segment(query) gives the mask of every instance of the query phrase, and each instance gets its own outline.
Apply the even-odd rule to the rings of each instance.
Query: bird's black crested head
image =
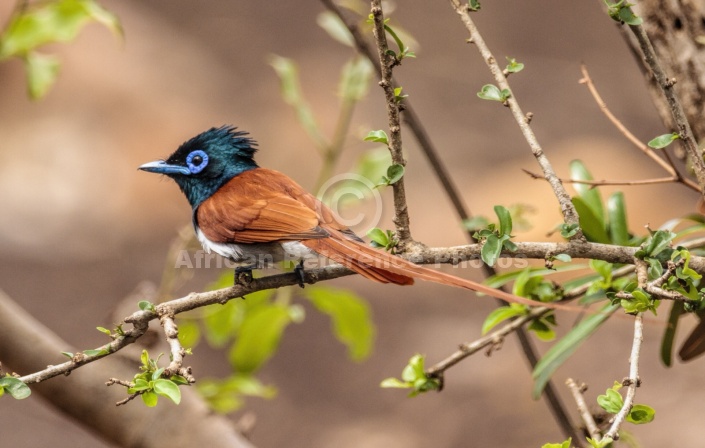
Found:
[[[236,130],[234,126],[223,126],[218,128],[212,128],[192,138],[184,143],[166,160],[153,162],[142,165],[140,169],[151,172],[164,174],[174,179],[186,196],[194,209],[232,178],[247,170],[258,168],[254,158],[257,144],[254,140],[248,137],[248,133]]]

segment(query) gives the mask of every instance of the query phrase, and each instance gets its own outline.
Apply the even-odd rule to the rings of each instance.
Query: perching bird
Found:
[[[401,258],[368,246],[348,228],[337,221],[329,208],[287,176],[279,172],[259,167],[253,159],[257,144],[245,133],[228,126],[207,130],[182,144],[166,161],[157,161],[144,164],[138,169],[168,176],[178,184],[192,207],[192,219],[197,237],[207,252],[213,251],[243,265],[245,270],[258,269],[285,259],[300,261],[321,255],[367,278],[378,282],[402,285],[412,285],[415,278],[472,290],[508,301],[534,305],[538,303],[484,285],[420,266]],[[299,264],[297,271],[303,287],[303,265]]]

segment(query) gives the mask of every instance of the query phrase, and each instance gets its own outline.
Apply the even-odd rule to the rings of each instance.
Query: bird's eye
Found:
[[[208,164],[208,155],[204,151],[200,150],[195,150],[188,154],[186,161],[189,170],[192,174],[196,174],[202,171]]]

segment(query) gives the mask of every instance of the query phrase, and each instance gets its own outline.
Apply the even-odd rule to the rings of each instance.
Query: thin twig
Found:
[[[564,183],[581,184],[593,186],[610,186],[625,185],[629,186],[648,185],[668,183],[677,183],[681,182],[681,178],[675,176],[671,177],[628,181],[614,180],[585,180],[558,178]],[[534,179],[544,179],[544,177],[538,174],[525,169],[521,170]]]
[[[499,329],[488,334],[472,342],[461,344],[458,350],[439,362],[430,367],[426,371],[427,375],[434,377],[441,377],[446,370],[468,357],[487,347],[501,344],[505,336],[515,331],[527,323],[551,311],[551,309],[543,307],[538,307],[531,310],[528,314],[519,317],[513,320]]]
[[[669,79],[662,68],[659,62],[652,45],[642,25],[630,25],[629,27],[635,36],[643,53],[644,60],[650,68],[658,85],[661,89],[670,109],[680,137],[687,152],[695,173],[700,192],[705,198],[705,163],[701,152],[696,141],[679,100],[673,88],[676,81],[675,79]]]
[[[643,339],[643,317],[642,313],[638,313],[635,317],[634,328],[634,334],[632,348],[629,360],[630,365],[629,376],[623,383],[627,388],[623,405],[619,412],[615,415],[610,429],[605,433],[604,438],[618,439],[618,433],[619,429],[626,419],[633,405],[636,392],[636,388],[640,386],[639,369],[639,359],[641,346]]]
[[[601,434],[584,398],[583,394],[587,387],[582,383],[579,387],[572,378],[567,378],[566,383],[575,401],[582,420],[585,424],[590,437],[596,440],[600,438]]]
[[[452,7],[460,17],[470,35],[470,42],[475,44],[499,86],[500,90],[508,90],[510,95],[506,102],[542,170],[558,201],[566,224],[573,225],[579,225],[578,213],[572,203],[569,195],[560,181],[533,132],[526,115],[522,110],[502,71],[471,18],[469,12],[469,6],[457,0],[450,0]],[[570,239],[583,242],[584,236],[580,230]]]
[[[388,117],[390,134],[389,148],[392,158],[392,163],[405,166],[406,162],[403,154],[399,106],[395,98],[393,81],[392,77],[393,67],[399,63],[396,58],[388,53],[388,48],[381,0],[371,0],[371,11],[374,25],[373,30],[378,52],[378,59],[381,70],[381,80],[378,84],[382,87],[385,97]],[[395,211],[394,221],[397,235],[402,251],[413,242],[410,230],[410,223],[404,185],[404,176],[392,185]]]
[[[609,109],[596,88],[588,72],[586,65],[582,64],[581,69],[583,77],[579,82],[585,84],[602,112],[625,137],[638,149],[658,164],[671,175],[674,181],[682,183],[686,186],[696,191],[699,191],[698,185],[691,180],[682,176],[678,171],[668,152],[664,150],[663,153],[667,160],[662,159],[655,151],[642,142],[632,133],[624,125]],[[611,185],[639,185],[637,184],[627,184],[611,183]]]

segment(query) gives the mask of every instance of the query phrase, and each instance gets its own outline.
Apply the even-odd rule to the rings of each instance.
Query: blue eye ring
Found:
[[[195,150],[188,154],[186,161],[189,170],[191,174],[196,174],[200,172],[208,165],[209,159],[208,154],[201,150]]]

